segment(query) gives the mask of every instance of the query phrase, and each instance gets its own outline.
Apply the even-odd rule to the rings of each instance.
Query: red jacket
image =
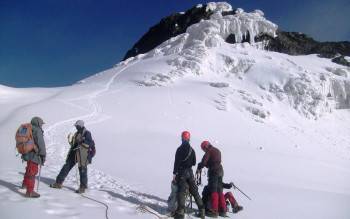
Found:
[[[207,150],[204,155],[201,161],[198,165],[198,170],[203,169],[201,168],[206,167],[210,170],[208,171],[214,171],[219,169],[220,167],[221,169],[221,154],[220,150],[216,148],[211,145],[209,145]]]

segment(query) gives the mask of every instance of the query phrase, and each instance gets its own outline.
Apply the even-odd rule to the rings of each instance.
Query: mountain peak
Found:
[[[146,53],[155,48],[165,41],[177,36],[186,32],[191,25],[196,24],[204,20],[218,19],[222,17],[232,16],[242,17],[247,14],[240,8],[234,9],[228,2],[210,2],[204,5],[199,4],[184,12],[176,13],[164,18],[157,24],[149,29],[149,30],[125,55],[123,60],[137,55]],[[236,41],[239,42],[243,41],[247,36],[256,32],[255,27],[250,28],[245,26],[250,25],[249,18],[256,16],[263,17],[264,13],[260,10],[256,10],[252,12],[253,16],[245,16],[244,22],[238,26],[243,27],[243,30],[236,29],[244,34],[238,34]],[[236,32],[231,27],[230,31]],[[254,37],[250,40],[254,42]],[[269,35],[272,33],[266,33]]]
[[[157,24],[151,28],[126,54],[123,60],[142,54],[147,53],[171,38],[177,37],[181,34],[188,33],[188,29],[193,25],[197,24],[203,21],[219,19],[225,20],[229,20],[233,17],[239,17],[239,25],[228,25],[224,22],[219,24],[222,37],[227,42],[232,44],[246,42],[252,43],[257,42],[263,42],[265,49],[277,52],[284,53],[291,55],[299,55],[318,54],[322,57],[331,58],[333,62],[350,67],[350,63],[345,58],[345,56],[350,56],[350,42],[319,42],[302,33],[292,32],[287,32],[277,28],[277,25],[265,19],[264,14],[261,10],[255,10],[249,14],[240,8],[233,8],[229,3],[223,2],[210,2],[204,5],[199,4],[184,12],[176,13],[164,18]],[[197,34],[206,30],[197,29]]]

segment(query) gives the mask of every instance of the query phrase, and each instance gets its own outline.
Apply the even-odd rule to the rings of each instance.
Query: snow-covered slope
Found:
[[[350,134],[350,102],[350,69],[314,55],[304,56],[294,56],[261,50],[261,44],[240,43],[233,45],[225,43],[224,39],[227,34],[235,34],[240,40],[248,29],[257,34],[261,32],[274,35],[277,26],[264,18],[261,11],[247,13],[241,10],[235,15],[224,16],[215,12],[210,19],[191,26],[185,33],[169,40],[150,52],[127,60],[110,69],[83,80],[78,84],[69,87],[48,89],[18,89],[0,86],[0,101],[2,111],[0,127],[1,150],[0,157],[0,218],[103,218],[105,206],[71,192],[77,185],[75,168],[71,172],[63,190],[52,190],[48,186],[55,178],[64,162],[69,147],[65,136],[74,131],[73,123],[78,119],[84,119],[96,142],[97,154],[89,170],[89,189],[86,195],[109,205],[109,218],[152,218],[154,216],[137,212],[137,206],[145,204],[164,214],[166,207],[166,199],[170,192],[174,154],[180,142],[180,133],[184,130],[189,130],[193,136],[191,142],[196,151],[198,161],[203,154],[199,147],[201,141],[207,139],[222,150],[225,181],[232,181],[251,197],[252,202],[234,190],[237,201],[246,208],[237,215],[229,214],[230,218],[245,219],[263,218],[304,219],[348,219],[350,215],[348,204],[350,200]],[[14,133],[19,124],[37,115],[41,116],[46,122],[44,127],[48,153],[47,162],[42,169],[42,180],[40,186],[41,199],[29,201],[19,194],[18,187],[21,183],[25,166],[14,153]],[[224,3],[212,4],[207,8],[219,12],[232,7]]]

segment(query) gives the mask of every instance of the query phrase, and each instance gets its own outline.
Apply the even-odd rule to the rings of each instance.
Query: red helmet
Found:
[[[186,131],[183,131],[181,136],[182,138],[182,140],[187,141],[191,140],[190,139],[190,132]]]
[[[206,140],[202,142],[201,145],[201,149],[205,151],[206,150],[207,150],[210,144],[210,142]]]

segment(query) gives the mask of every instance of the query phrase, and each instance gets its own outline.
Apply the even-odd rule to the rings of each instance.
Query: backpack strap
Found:
[[[190,147],[189,152],[185,159],[181,161],[183,162],[187,161],[191,155],[193,150],[192,147]]]

